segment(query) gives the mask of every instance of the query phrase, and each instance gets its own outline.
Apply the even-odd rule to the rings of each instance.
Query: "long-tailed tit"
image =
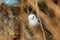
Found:
[[[30,14],[28,17],[29,25],[34,26],[40,25],[39,24],[40,22],[39,21],[35,14]]]

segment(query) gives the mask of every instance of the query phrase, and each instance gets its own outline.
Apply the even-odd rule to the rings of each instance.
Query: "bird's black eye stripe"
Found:
[[[34,15],[33,18],[31,19],[34,19]]]
[[[38,22],[40,23],[39,19]]]
[[[34,16],[31,18],[29,19],[34,19]]]

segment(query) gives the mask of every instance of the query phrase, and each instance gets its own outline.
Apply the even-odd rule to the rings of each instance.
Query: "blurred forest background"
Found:
[[[0,0],[0,40],[60,40],[60,0],[12,0],[14,1],[8,0]],[[28,19],[28,15],[32,13],[35,14],[39,20],[40,21],[41,19],[41,24],[40,22],[41,28],[40,25],[37,29],[37,27],[31,27],[28,22],[29,22]]]

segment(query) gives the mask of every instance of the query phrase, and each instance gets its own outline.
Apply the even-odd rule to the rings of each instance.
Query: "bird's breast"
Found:
[[[29,22],[30,27],[31,26],[35,26],[39,25],[39,22],[33,20]]]

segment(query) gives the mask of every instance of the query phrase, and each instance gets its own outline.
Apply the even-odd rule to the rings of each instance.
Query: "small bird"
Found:
[[[1,0],[2,2],[10,6],[13,6],[19,4],[20,0]]]
[[[30,14],[28,17],[29,25],[34,26],[38,26],[40,23],[38,19],[35,14]]]

